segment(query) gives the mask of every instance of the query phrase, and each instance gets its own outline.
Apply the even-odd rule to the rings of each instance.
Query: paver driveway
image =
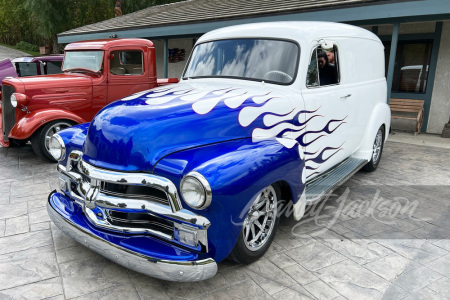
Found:
[[[22,148],[0,148],[0,299],[42,299],[159,299],[180,298],[227,299],[232,298],[255,299],[439,299],[450,298],[450,150],[388,142],[378,170],[373,173],[358,173],[326,201],[311,209],[301,223],[282,217],[274,243],[262,259],[251,265],[243,266],[227,261],[219,263],[219,273],[210,280],[194,283],[175,283],[158,280],[135,273],[111,262],[71,240],[50,223],[45,207],[48,193],[56,186],[57,177],[54,164],[38,161],[29,145]]]

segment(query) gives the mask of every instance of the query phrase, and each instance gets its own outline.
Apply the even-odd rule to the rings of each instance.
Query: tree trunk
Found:
[[[59,54],[59,52],[60,54],[58,41],[56,33],[53,33],[52,36],[52,53],[55,54]]]

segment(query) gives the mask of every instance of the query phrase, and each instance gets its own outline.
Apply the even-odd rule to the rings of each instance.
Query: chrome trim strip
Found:
[[[123,208],[140,210],[144,206],[146,210],[156,213],[158,215],[173,219],[180,222],[185,223],[196,225],[202,229],[207,229],[210,225],[209,220],[202,216],[196,214],[186,209],[182,209],[176,212],[172,212],[170,208],[164,205],[153,202],[143,200],[123,199],[100,193],[97,197],[96,203],[102,208],[115,209],[123,209]]]
[[[101,219],[98,219],[95,213],[90,209],[86,207],[85,206],[84,211],[85,213],[88,217],[91,222],[96,226],[106,229],[124,233],[141,234],[149,233],[154,235],[168,240],[172,240],[172,236],[161,232],[150,229],[144,228],[132,228],[113,225],[106,221]],[[103,216],[107,214],[102,210],[103,212]]]
[[[112,243],[97,236],[60,215],[48,201],[47,210],[50,218],[59,229],[69,236],[90,249],[107,258],[125,267],[144,274],[150,276],[164,280],[187,282],[199,281],[213,277],[217,271],[217,264],[212,258],[196,261],[177,261],[163,260],[137,253]]]

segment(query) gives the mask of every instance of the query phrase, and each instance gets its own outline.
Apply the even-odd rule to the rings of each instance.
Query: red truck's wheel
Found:
[[[75,122],[64,120],[57,120],[48,123],[44,126],[37,130],[33,136],[31,137],[31,141],[33,149],[37,156],[43,159],[48,160],[52,162],[57,162],[50,153],[49,150],[49,143],[51,136],[61,130],[72,126],[76,124]]]

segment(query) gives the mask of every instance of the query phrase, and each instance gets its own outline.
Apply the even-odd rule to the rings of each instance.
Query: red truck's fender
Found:
[[[12,129],[7,137],[19,140],[23,140],[27,139],[31,137],[35,131],[45,124],[52,121],[57,120],[70,120],[79,124],[88,122],[86,120],[71,112],[66,110],[54,108],[52,109],[45,109],[36,111],[31,113],[20,119],[17,123]]]

